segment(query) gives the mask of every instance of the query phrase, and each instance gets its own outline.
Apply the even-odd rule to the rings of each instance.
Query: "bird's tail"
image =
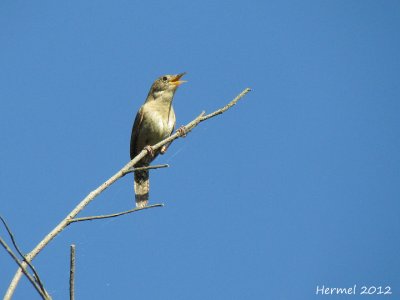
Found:
[[[138,171],[134,172],[134,186],[136,205],[137,208],[141,208],[147,206],[148,201],[149,197],[149,172],[148,170],[144,170],[142,171]]]

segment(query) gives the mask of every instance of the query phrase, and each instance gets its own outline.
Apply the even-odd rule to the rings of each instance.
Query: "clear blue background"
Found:
[[[33,261],[54,299],[68,299],[69,244],[77,244],[76,299],[311,299],[328,297],[314,294],[317,286],[335,287],[370,286],[392,286],[392,296],[368,297],[379,299],[399,298],[400,292],[400,196],[400,81],[400,5],[398,1],[22,1],[6,1],[0,3],[0,165],[0,211],[13,230],[22,249],[28,252],[85,196],[128,162],[130,133],[134,118],[154,79],[161,75],[186,71],[188,83],[181,87],[174,100],[178,125],[186,124],[203,110],[210,112],[224,105],[247,86],[255,89],[230,111],[197,127],[185,140],[177,140],[157,163],[169,163],[171,168],[151,172],[151,201],[165,206],[118,218],[71,225]],[[88,206],[80,216],[117,212],[133,208],[133,180],[131,175],[123,178]],[[16,269],[15,263],[1,250],[0,257],[0,293],[5,291]],[[23,278],[14,299],[39,299],[29,283]],[[350,299],[366,299],[359,295]],[[7,237],[3,227],[0,234]]]

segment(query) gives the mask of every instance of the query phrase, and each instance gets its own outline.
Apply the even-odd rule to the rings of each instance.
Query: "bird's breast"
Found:
[[[171,105],[166,105],[163,103],[151,102],[145,104],[143,114],[143,128],[142,126],[143,133],[146,137],[147,143],[151,145],[157,143],[163,139],[169,136],[173,129],[175,124],[175,115],[173,109]]]

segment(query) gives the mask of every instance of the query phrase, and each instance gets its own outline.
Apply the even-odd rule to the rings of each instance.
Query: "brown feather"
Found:
[[[136,116],[132,129],[130,145],[130,156],[132,160],[137,155],[147,146],[151,146],[159,142],[170,135],[173,131],[175,126],[175,114],[172,105],[173,96],[177,88],[183,81],[179,80],[185,73],[174,75],[166,75],[159,78],[153,83],[145,102],[139,110]],[[134,172],[134,185],[136,204],[137,207],[143,207],[147,205],[149,197],[149,171],[138,171]],[[160,152],[160,149],[154,152],[154,156],[147,155],[134,166],[139,167],[148,166]],[[169,146],[165,145],[164,150]]]

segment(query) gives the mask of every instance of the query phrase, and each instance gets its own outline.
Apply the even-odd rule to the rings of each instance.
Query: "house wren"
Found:
[[[153,145],[170,136],[174,130],[176,121],[174,110],[172,106],[173,97],[179,85],[185,82],[180,80],[185,73],[181,73],[176,75],[165,75],[160,77],[152,84],[146,100],[137,113],[132,129],[130,145],[130,156],[132,160],[136,156],[145,148],[149,151],[149,154],[137,163],[134,167],[141,167],[148,166],[156,157],[159,153],[163,154],[169,145],[165,145],[160,149],[154,152],[151,147]],[[136,207],[141,208],[147,206],[149,195],[149,170],[134,171],[134,186],[136,203]]]

